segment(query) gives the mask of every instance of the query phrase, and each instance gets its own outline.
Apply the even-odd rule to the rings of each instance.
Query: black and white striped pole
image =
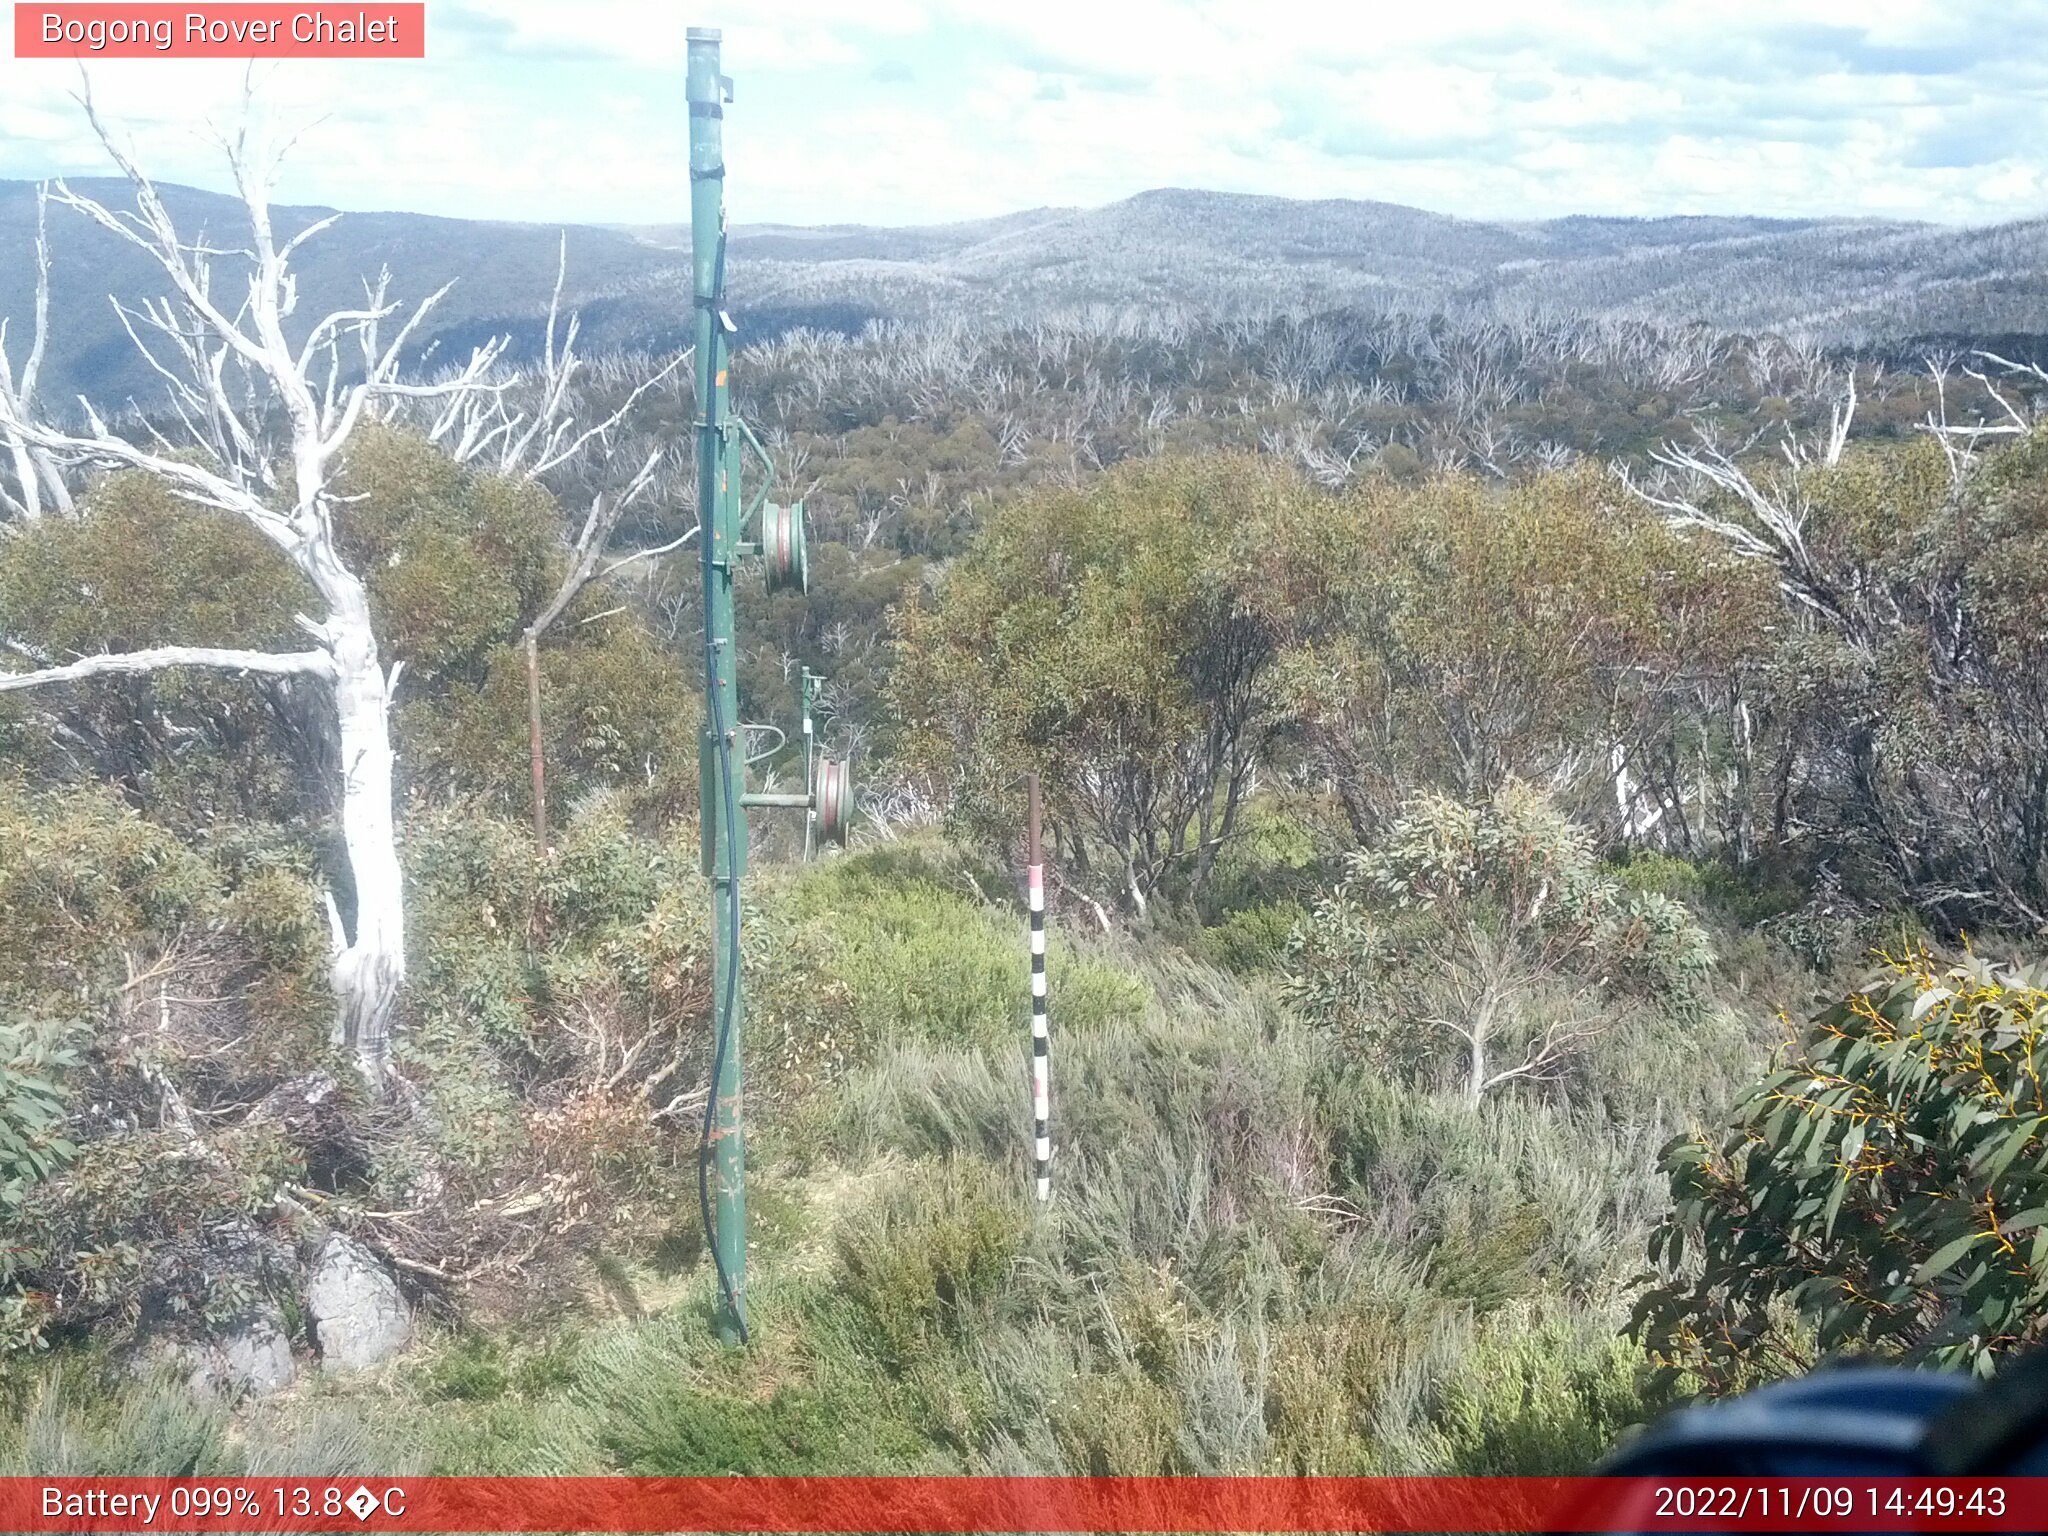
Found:
[[[1027,884],[1030,930],[1032,1034],[1032,1093],[1036,1195],[1041,1202],[1050,1200],[1049,1053],[1044,871],[1042,862],[1039,777],[1035,772],[1027,775],[1028,799],[1028,851]]]

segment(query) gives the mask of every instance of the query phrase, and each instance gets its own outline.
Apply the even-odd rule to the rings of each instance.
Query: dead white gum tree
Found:
[[[0,414],[9,418],[26,415],[33,410],[37,385],[48,337],[49,283],[50,262],[47,235],[48,186],[38,186],[35,254],[37,281],[31,345],[18,373],[12,365],[8,345],[8,321],[0,318]],[[34,448],[19,435],[9,433],[4,437],[13,483],[0,476],[0,510],[23,522],[37,522],[47,510],[68,514],[73,505],[59,466],[49,454]]]
[[[59,183],[39,191],[35,332],[21,369],[10,366],[3,321],[0,330],[0,531],[74,509],[66,473],[102,466],[145,472],[188,500],[242,516],[284,553],[320,596],[325,612],[297,619],[313,643],[306,651],[274,653],[187,645],[59,661],[7,646],[37,666],[28,672],[0,672],[0,693],[105,675],[190,667],[309,679],[326,692],[335,714],[345,848],[356,898],[351,922],[328,895],[338,1043],[350,1049],[373,1087],[387,1080],[392,1024],[404,972],[404,893],[395,839],[390,704],[404,662],[383,660],[362,576],[345,565],[336,539],[336,466],[349,437],[366,417],[411,418],[458,463],[535,482],[615,448],[614,437],[640,399],[684,367],[687,351],[639,378],[615,409],[588,423],[580,416],[578,318],[559,316],[567,260],[564,240],[540,367],[530,376],[498,370],[505,339],[475,349],[466,365],[431,379],[402,379],[401,358],[447,286],[408,310],[389,298],[390,272],[366,287],[364,305],[320,317],[295,347],[285,332],[298,298],[291,257],[338,218],[321,219],[279,243],[268,202],[281,157],[251,144],[247,127],[223,145],[249,222],[250,245],[234,250],[182,238],[149,179],[110,136],[86,93],[80,100],[96,133],[133,188],[136,210],[118,212]],[[145,417],[124,437],[82,399],[83,433],[39,411],[35,388],[48,337],[49,257],[43,213],[50,201],[75,209],[150,255],[170,280],[171,295],[136,306],[109,296],[137,350],[164,386],[178,441]],[[658,487],[666,450],[658,447],[617,470],[623,486],[590,497],[559,589],[522,633],[527,658],[535,823],[544,848],[546,824],[538,644],[586,586],[634,562],[670,553],[692,535],[609,562],[605,553],[625,511]],[[215,293],[215,264],[224,258],[246,267],[246,293],[230,300]]]
[[[79,401],[83,426],[61,424],[37,408],[33,388],[47,322],[47,282],[37,305],[37,335],[21,372],[0,368],[0,434],[14,475],[7,502],[17,519],[32,520],[66,504],[62,471],[101,466],[147,473],[185,499],[241,517],[273,544],[310,583],[323,611],[296,619],[311,641],[305,650],[273,653],[186,645],[57,661],[0,676],[0,692],[104,675],[189,667],[301,677],[320,685],[331,704],[338,742],[342,827],[354,898],[351,918],[328,896],[338,1043],[348,1048],[373,1087],[387,1082],[392,1023],[405,968],[404,894],[394,826],[390,705],[402,663],[385,665],[362,575],[348,566],[335,534],[337,460],[358,425],[400,399],[458,401],[493,395],[507,386],[491,377],[504,342],[483,345],[462,367],[435,379],[408,383],[400,377],[400,357],[445,288],[406,312],[388,298],[389,274],[367,289],[364,305],[320,317],[294,346],[285,329],[298,295],[290,261],[299,249],[335,221],[330,216],[279,241],[268,205],[279,157],[252,146],[247,126],[223,144],[248,221],[249,245],[229,250],[182,238],[152,182],[106,129],[87,94],[80,98],[94,130],[132,187],[136,208],[118,212],[57,182],[48,200],[77,211],[152,257],[170,282],[170,296],[133,306],[114,295],[113,303],[141,355],[166,386],[169,407],[161,422],[117,434],[88,402]],[[235,276],[217,284],[224,259]]]

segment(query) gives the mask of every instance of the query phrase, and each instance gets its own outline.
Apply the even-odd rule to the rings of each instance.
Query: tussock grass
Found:
[[[1029,1195],[1027,1008],[1021,914],[939,844],[877,849],[764,881],[762,919],[781,955],[823,969],[762,986],[762,1027],[802,1046],[806,1031],[852,1030],[859,1051],[788,1085],[755,1106],[760,1223],[749,1276],[754,1346],[729,1352],[711,1337],[713,1279],[694,1244],[670,1243],[658,1301],[636,1318],[565,1306],[550,1330],[450,1332],[378,1384],[312,1382],[273,1402],[233,1411],[192,1401],[182,1387],[101,1374],[84,1390],[77,1360],[45,1365],[0,1430],[6,1465],[86,1472],[423,1466],[438,1472],[1559,1472],[1579,1470],[1657,1406],[1640,1353],[1618,1336],[1627,1284],[1662,1201],[1651,1153],[1678,1124],[1715,1111],[1768,1026],[1727,995],[1682,1027],[1655,1021],[1608,1038],[1564,1090],[1502,1092],[1475,1111],[1459,1098],[1400,1088],[1293,1014],[1267,971],[1225,968],[1175,945],[1065,934],[1054,952],[1055,1199],[1043,1209]]]

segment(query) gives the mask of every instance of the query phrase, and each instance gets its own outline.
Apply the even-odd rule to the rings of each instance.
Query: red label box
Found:
[[[188,5],[149,3],[25,3],[14,5],[14,51],[16,58],[353,58],[416,59],[425,57],[425,4],[372,0],[367,4],[204,3]]]
[[[1823,1479],[1731,1478],[905,1477],[492,1478],[0,1478],[0,1530],[42,1533],[335,1533],[765,1533],[1185,1533],[1644,1532],[2036,1532],[2048,1530],[2048,1478],[1912,1479],[1846,1476]]]

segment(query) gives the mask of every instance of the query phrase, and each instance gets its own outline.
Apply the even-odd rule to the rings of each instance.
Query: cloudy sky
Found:
[[[1042,205],[1095,205],[1158,185],[1394,201],[1475,217],[1682,213],[1863,214],[1980,223],[2048,215],[2048,0],[1029,0],[579,0],[429,0],[426,60],[260,65],[263,98],[286,128],[311,124],[285,164],[283,200],[537,221],[670,222],[685,217],[683,26],[721,26],[738,94],[727,118],[730,203],[735,221],[915,223],[971,218]],[[231,118],[242,67],[197,59],[95,64],[93,90],[160,178],[220,185],[208,126]],[[0,61],[0,177],[76,174],[104,166],[69,97],[78,79],[68,62]]]

